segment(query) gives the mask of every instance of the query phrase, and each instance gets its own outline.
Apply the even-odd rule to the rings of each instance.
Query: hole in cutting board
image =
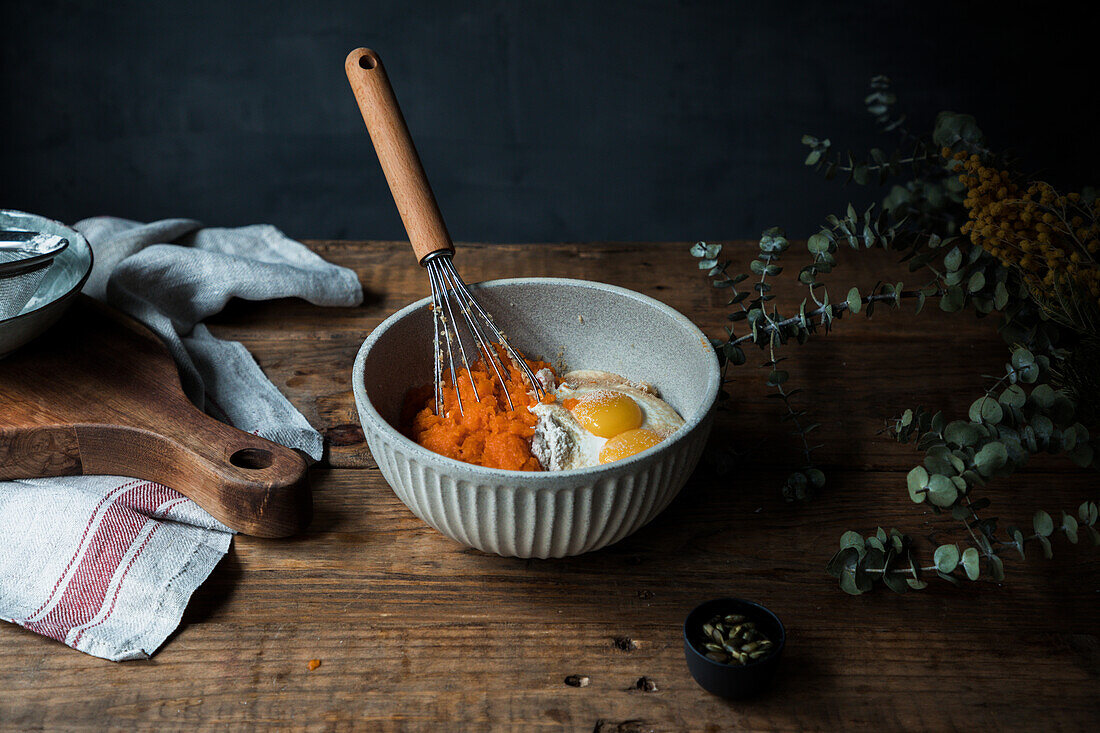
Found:
[[[372,56],[368,55],[360,56],[359,63],[360,67],[364,69],[371,69],[375,68],[376,64],[375,60]]]
[[[232,454],[229,459],[231,464],[241,468],[254,470],[263,469],[271,466],[273,459],[273,454],[266,449],[246,448],[237,451]]]

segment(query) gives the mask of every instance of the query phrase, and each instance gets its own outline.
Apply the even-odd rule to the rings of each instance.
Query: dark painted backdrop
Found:
[[[405,237],[341,68],[345,54],[367,44],[382,54],[455,239],[493,241],[722,239],[753,236],[774,223],[801,237],[850,196],[866,201],[881,194],[829,185],[802,166],[801,133],[829,135],[837,146],[864,147],[878,143],[862,102],[870,75],[890,74],[915,126],[927,126],[942,107],[975,113],[994,147],[1016,149],[1025,169],[1068,184],[1088,183],[1100,161],[1092,99],[1095,80],[1094,17],[1053,10],[1050,4],[1000,3],[989,11],[961,2],[691,2],[560,0],[554,2],[367,0],[192,0],[182,3],[118,0],[110,2],[5,2],[1,36],[0,205],[71,220],[104,213],[141,220],[186,215],[219,226],[270,221],[298,237],[394,238]]]

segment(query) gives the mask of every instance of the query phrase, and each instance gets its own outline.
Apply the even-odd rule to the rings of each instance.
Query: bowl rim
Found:
[[[626,288],[593,281],[570,278],[542,277],[519,277],[484,281],[470,285],[471,290],[530,284],[562,285],[607,291],[641,302],[665,314],[699,337],[707,345],[710,357],[704,407],[691,416],[671,437],[652,447],[624,459],[598,466],[556,471],[520,471],[486,467],[461,461],[433,452],[409,439],[382,417],[370,400],[363,380],[367,355],[384,334],[398,322],[431,303],[431,296],[424,297],[396,311],[375,328],[364,341],[356,355],[352,370],[353,392],[358,408],[373,422],[372,427],[381,431],[399,444],[403,450],[420,460],[441,462],[449,469],[472,473],[495,479],[523,477],[525,484],[540,484],[535,488],[565,489],[573,487],[561,485],[563,480],[583,477],[587,482],[605,476],[622,473],[625,468],[649,459],[686,439],[712,413],[720,384],[720,369],[716,355],[704,333],[688,318],[670,306],[651,297]]]
[[[84,235],[73,227],[56,220],[40,215],[13,209],[0,209],[0,215],[15,215],[45,222],[67,231],[66,236],[69,240],[69,247],[74,247],[88,254],[88,265],[73,287],[67,290],[51,300],[42,303],[30,310],[23,311],[6,319],[0,319],[0,324],[4,325],[17,322],[21,319],[30,317],[49,307],[68,299],[81,289],[87,281],[94,266],[95,259],[94,252]]]
[[[769,608],[760,603],[744,598],[730,596],[706,600],[694,607],[685,618],[682,627],[682,635],[685,646],[685,655],[689,649],[693,657],[713,668],[734,674],[745,674],[773,662],[780,657],[785,648],[787,636],[786,628],[778,615]],[[710,659],[693,644],[689,636],[688,624],[704,607],[713,605],[717,607],[727,605],[742,608],[749,607],[753,610],[749,613],[757,613],[773,620],[780,632],[778,641],[773,641],[775,646],[772,653],[743,665],[733,666]]]

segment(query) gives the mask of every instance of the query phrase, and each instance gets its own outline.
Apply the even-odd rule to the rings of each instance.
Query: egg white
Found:
[[[538,374],[540,381],[556,398],[553,403],[537,403],[529,409],[538,417],[531,450],[546,470],[566,470],[600,465],[599,454],[608,439],[592,434],[582,427],[571,412],[561,404],[566,399],[580,399],[600,391],[610,391],[625,394],[634,400],[642,410],[643,420],[639,427],[651,430],[664,440],[685,423],[676,411],[659,397],[655,389],[648,384],[632,382],[619,375],[597,370],[578,370],[567,373],[552,390],[546,374]]]

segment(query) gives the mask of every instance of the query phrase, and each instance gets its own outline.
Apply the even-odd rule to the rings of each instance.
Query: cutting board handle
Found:
[[[40,426],[31,429],[7,430],[0,428],[0,480],[77,475],[120,475],[165,484],[190,498],[217,519],[238,532],[261,537],[284,537],[303,531],[311,521],[312,503],[305,460],[298,452],[218,422],[187,403],[168,424],[155,426],[95,424]]]
[[[81,295],[64,319],[34,344],[0,361],[0,480],[73,475],[121,475],[164,484],[186,496],[235,531],[263,537],[287,537],[307,528],[313,511],[305,459],[298,452],[217,421],[192,405],[182,390],[175,365],[166,347],[148,328],[108,306]]]
[[[76,425],[75,430],[83,473],[123,475],[164,483],[192,499],[217,519],[237,531],[260,537],[280,537],[292,535],[304,529],[311,519],[312,503],[308,484],[306,462],[298,452],[223,424],[194,408],[177,417],[169,429],[159,425],[155,431],[131,426],[105,425]]]
[[[396,98],[378,54],[368,48],[357,48],[347,55],[345,66],[347,76],[418,261],[423,264],[426,257],[437,252],[454,252],[454,247]]]

